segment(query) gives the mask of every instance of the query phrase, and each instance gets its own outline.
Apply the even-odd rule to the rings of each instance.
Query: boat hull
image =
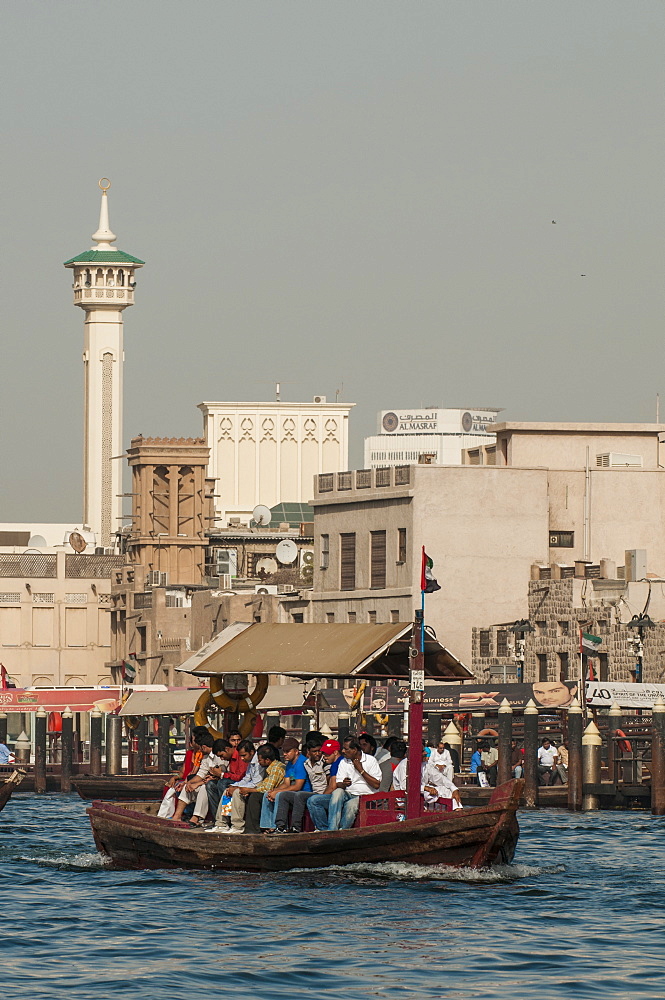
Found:
[[[21,785],[25,772],[16,769],[8,779],[0,784],[0,812],[4,808],[14,791]]]
[[[459,810],[449,813],[427,814],[416,819],[328,833],[305,833],[274,836],[243,834],[212,834],[155,816],[155,804],[121,804],[94,802],[88,811],[97,848],[120,867],[209,869],[272,872],[364,863],[398,862],[415,864],[482,867],[512,861],[519,834],[516,809],[522,782],[509,783],[517,786],[505,801],[474,809]]]

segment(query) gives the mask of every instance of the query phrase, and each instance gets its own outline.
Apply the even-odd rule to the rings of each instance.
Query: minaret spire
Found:
[[[98,183],[102,193],[100,211],[99,226],[97,232],[93,234],[92,239],[99,245],[91,249],[114,249],[110,246],[117,238],[115,234],[110,230],[107,192],[111,185],[110,179],[103,177]]]

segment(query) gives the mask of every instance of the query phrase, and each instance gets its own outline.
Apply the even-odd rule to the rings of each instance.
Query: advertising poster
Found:
[[[545,681],[531,684],[449,684],[425,685],[424,708],[426,712],[468,712],[498,709],[505,697],[514,710],[523,710],[531,698],[539,708],[555,710],[568,708],[578,693],[578,681],[557,682]],[[371,688],[365,693],[364,711],[392,714],[403,711],[405,698],[409,696],[408,684],[388,684]]]
[[[615,701],[621,708],[635,708],[652,709],[654,703],[659,697],[665,701],[665,685],[616,682],[608,682],[588,681],[586,685],[586,698],[587,704],[596,707],[603,707],[610,708]]]

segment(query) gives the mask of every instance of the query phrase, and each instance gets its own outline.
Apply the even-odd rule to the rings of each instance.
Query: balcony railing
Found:
[[[360,470],[335,473],[326,473],[318,476],[317,485],[317,493],[344,492],[352,490],[409,486],[411,482],[411,465],[402,466]]]

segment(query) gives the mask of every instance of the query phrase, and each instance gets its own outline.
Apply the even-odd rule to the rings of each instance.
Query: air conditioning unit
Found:
[[[596,455],[596,464],[597,468],[643,468],[643,459],[641,455],[635,455],[619,453],[604,453]]]
[[[301,569],[305,567],[313,567],[314,561],[314,550],[310,548],[304,548],[300,550],[300,554],[299,564]]]
[[[313,397],[313,403],[320,404],[325,404],[327,401],[327,397],[322,395],[317,395]]]
[[[227,590],[231,589],[232,583],[231,585],[232,577],[230,573],[226,573],[224,574],[220,574],[218,578],[218,588],[221,590]]]
[[[289,584],[286,584],[282,586],[282,593],[286,594],[293,593],[297,590],[296,589],[293,585]]]
[[[277,595],[278,591],[277,585],[256,585],[254,588],[254,593],[261,595]]]
[[[150,587],[166,587],[168,575],[166,572],[156,571],[149,571],[146,580],[146,585]]]

